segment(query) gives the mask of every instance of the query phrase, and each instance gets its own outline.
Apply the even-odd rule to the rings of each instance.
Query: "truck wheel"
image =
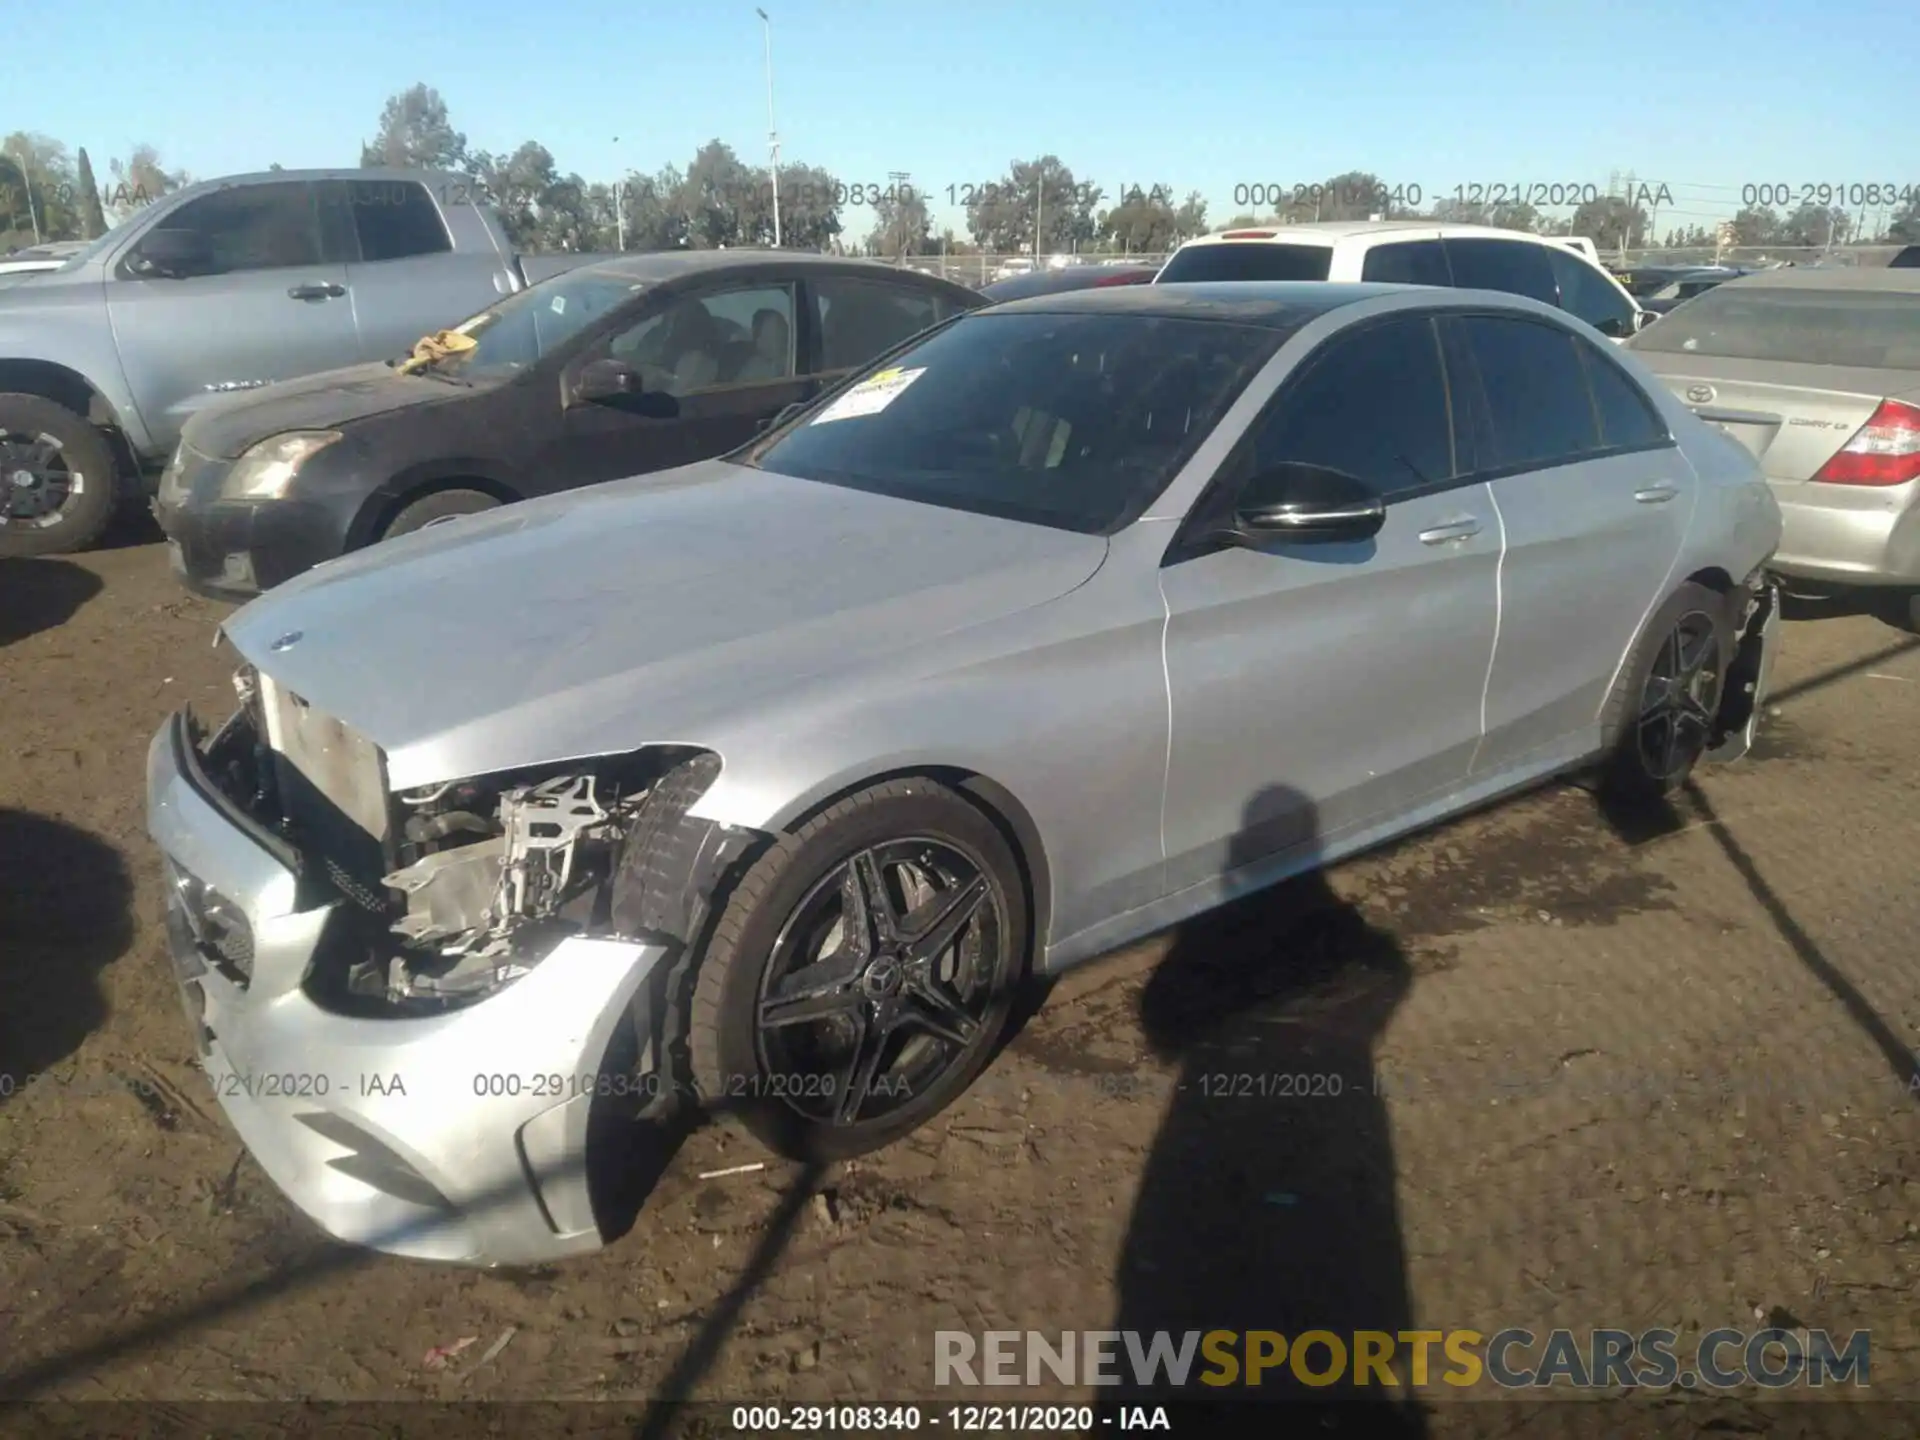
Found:
[[[432,493],[403,507],[388,524],[381,538],[390,538],[411,533],[446,520],[495,508],[502,502],[493,496],[480,491],[468,489],[449,489]]]
[[[21,393],[0,394],[0,555],[9,557],[74,553],[95,544],[113,517],[117,498],[117,467],[106,437],[84,417],[44,397]]]

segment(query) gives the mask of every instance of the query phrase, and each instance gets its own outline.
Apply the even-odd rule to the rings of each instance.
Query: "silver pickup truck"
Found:
[[[92,545],[112,517],[116,501],[165,465],[188,416],[222,396],[301,376],[406,354],[422,335],[457,324],[509,293],[598,257],[582,253],[520,257],[473,180],[422,170],[353,169],[267,172],[203,182],[147,206],[61,266],[0,288],[0,556],[67,553]]]

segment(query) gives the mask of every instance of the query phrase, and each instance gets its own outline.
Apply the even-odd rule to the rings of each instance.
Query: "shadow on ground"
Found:
[[[1117,1405],[1184,1399],[1282,1400],[1315,1407],[1315,1430],[1408,1436],[1425,1434],[1423,1416],[1378,1387],[1355,1386],[1349,1347],[1357,1330],[1400,1334],[1413,1327],[1396,1199],[1395,1166],[1384,1100],[1375,1095],[1374,1046],[1411,984],[1410,966],[1398,942],[1336,896],[1316,871],[1188,923],[1143,989],[1141,1020],[1151,1046],[1179,1063],[1178,1088],[1146,1163],[1123,1250],[1116,1329],[1144,1332],[1239,1331],[1237,1384],[1216,1388],[1196,1382],[1220,1368],[1198,1354],[1185,1387],[1118,1386]],[[1325,1388],[1300,1383],[1293,1354],[1270,1354],[1256,1389],[1248,1383],[1246,1331],[1278,1332],[1289,1343],[1315,1329],[1342,1337],[1343,1375]],[[1255,820],[1283,809],[1315,835],[1313,803],[1300,793],[1275,786],[1252,801],[1227,861],[1232,868],[1266,858]],[[1297,1358],[1304,1372],[1319,1376],[1334,1368],[1335,1354],[1316,1342]]]
[[[106,1020],[107,1010],[97,976],[129,946],[133,929],[131,881],[119,853],[102,841],[57,820],[14,809],[0,808],[0,1102],[73,1054],[83,1040]]]
[[[0,557],[0,647],[8,646],[46,629],[57,628],[104,588],[98,575],[62,559]]]

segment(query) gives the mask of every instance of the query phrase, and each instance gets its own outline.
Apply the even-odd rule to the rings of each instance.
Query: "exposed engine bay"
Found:
[[[380,749],[247,666],[234,677],[242,708],[202,747],[209,778],[255,822],[289,847],[314,885],[344,900],[341,941],[309,986],[322,999],[418,1014],[470,1002],[524,975],[568,935],[693,940],[717,880],[754,837],[750,833],[687,818],[686,812],[719,773],[719,756],[691,747],[672,745],[389,793]]]

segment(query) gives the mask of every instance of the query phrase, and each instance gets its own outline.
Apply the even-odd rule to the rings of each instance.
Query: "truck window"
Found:
[[[387,261],[448,252],[452,247],[445,223],[425,185],[412,181],[353,180],[347,185],[363,262]]]
[[[215,274],[317,265],[321,259],[319,228],[311,185],[303,181],[231,186],[193,200],[163,220],[162,228],[196,230],[206,237],[213,257],[208,273]]]
[[[1572,251],[1548,251],[1549,257],[1558,286],[1560,307],[1611,338],[1626,338],[1634,333],[1633,311],[1630,302],[1600,270],[1584,261]]]

